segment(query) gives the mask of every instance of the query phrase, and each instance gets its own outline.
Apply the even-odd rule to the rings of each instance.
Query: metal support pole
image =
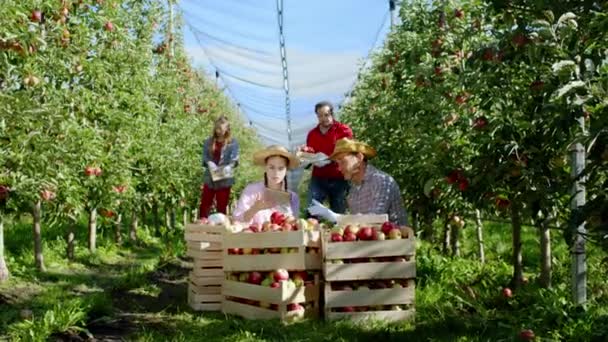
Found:
[[[587,297],[586,285],[587,281],[586,256],[584,235],[586,231],[584,222],[577,226],[572,219],[573,242],[571,251],[572,259],[571,261],[572,289],[573,300],[575,304],[580,305],[585,304]],[[571,171],[574,182],[572,189],[571,209],[573,213],[578,212],[582,206],[584,206],[586,201],[585,178],[581,176],[585,168],[586,154],[585,148],[582,143],[578,142],[571,146]],[[578,119],[583,135],[585,134],[584,117],[579,117]]]

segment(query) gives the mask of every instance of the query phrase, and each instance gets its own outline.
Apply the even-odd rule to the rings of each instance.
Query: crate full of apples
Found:
[[[249,319],[271,319],[278,318],[286,322],[297,320],[306,317],[316,317],[319,312],[319,299],[320,289],[318,272],[296,271],[289,271],[284,268],[268,272],[253,271],[249,272],[226,272],[226,278],[222,290],[222,311],[227,314],[233,314]]]
[[[272,271],[277,269],[300,270],[321,270],[320,239],[320,226],[315,219],[299,219],[276,212],[271,216],[271,221],[259,225],[253,224],[237,233],[224,232],[223,241],[223,268],[225,272]]]
[[[323,233],[322,239],[323,257],[323,273],[325,281],[325,314],[328,319],[348,318],[357,319],[375,318],[396,321],[411,319],[414,315],[415,283],[416,272],[415,261],[415,237],[411,227],[400,227],[387,221],[387,215],[348,215],[343,217],[331,231]]]
[[[193,258],[193,268],[189,275],[188,290],[188,303],[194,310],[201,311],[219,311],[221,308],[221,286],[224,280],[222,253],[222,244],[224,231],[231,230],[231,224],[226,217],[220,214],[210,216],[210,220],[206,218],[186,226],[184,235],[187,245],[187,255]]]

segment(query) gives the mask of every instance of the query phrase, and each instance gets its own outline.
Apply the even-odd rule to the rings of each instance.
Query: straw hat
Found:
[[[358,141],[346,138],[343,138],[338,140],[335,147],[333,152],[329,158],[334,160],[337,155],[343,153],[355,153],[359,152],[363,154],[368,159],[372,158],[376,156],[376,151],[374,148],[363,142]]]
[[[297,157],[288,151],[285,147],[278,145],[269,145],[265,149],[254,152],[253,158],[254,164],[261,166],[265,166],[266,161],[269,157],[276,156],[280,156],[284,157],[289,161],[288,166],[289,169],[293,169],[299,167],[299,161]]]

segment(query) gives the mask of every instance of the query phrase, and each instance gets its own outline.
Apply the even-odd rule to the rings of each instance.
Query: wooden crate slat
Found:
[[[392,305],[413,304],[415,301],[415,287],[411,286],[400,288],[374,289],[367,290],[341,291],[331,290],[330,284],[326,284],[325,299],[325,307],[331,309],[331,308],[346,307],[369,306]]]
[[[189,305],[193,310],[198,311],[221,311],[221,302],[217,303],[189,303]]]
[[[350,225],[348,224],[368,225],[381,224],[388,221],[388,214],[367,214],[365,215],[340,215],[337,219],[337,223],[339,226]]]
[[[205,224],[191,223],[186,225],[185,230],[187,232],[197,232],[201,231],[209,233],[221,234],[226,231],[226,227],[223,225],[211,225]]]
[[[215,303],[220,303],[224,297],[220,294],[201,294],[191,293],[190,296],[190,301],[196,303],[208,302]]]
[[[226,314],[232,314],[240,316],[247,319],[271,319],[280,318],[280,312],[264,308],[235,302],[227,300],[223,300],[221,304],[221,310]]]
[[[302,247],[306,246],[311,247],[316,247],[320,246],[320,231],[289,231],[287,232],[275,232],[253,233],[232,233],[226,232],[224,235],[224,248],[285,248]]]
[[[213,285],[220,285],[224,282],[225,278],[224,276],[218,277],[196,276],[190,272],[189,278],[192,283],[196,285],[202,286]]]
[[[199,268],[222,268],[223,264],[223,259],[194,259],[193,267],[194,269]]]
[[[224,272],[222,268],[194,268],[192,271],[192,275],[195,277],[210,277],[214,278],[218,277],[220,278],[224,277]]]
[[[222,294],[226,297],[236,297],[264,302],[273,304],[300,303],[318,300],[319,296],[319,285],[314,285],[303,287],[287,287],[284,283],[282,288],[274,288],[234,281],[226,280],[222,287]]]
[[[186,241],[201,242],[210,242],[221,243],[222,241],[222,235],[216,234],[210,234],[203,232],[185,232],[184,237]]]
[[[399,262],[371,262],[347,264],[338,264],[324,263],[324,275],[326,281],[349,281],[362,280],[385,279],[408,279],[416,277],[416,265],[414,260]]]
[[[209,251],[205,250],[201,251],[194,251],[188,250],[187,252],[189,256],[193,258],[195,262],[198,260],[213,260],[222,259],[223,255],[222,251]]]
[[[356,312],[330,312],[326,314],[326,319],[333,320],[346,319],[358,322],[361,322],[373,320],[377,320],[393,322],[408,321],[413,321],[415,317],[415,309],[410,309],[408,310],[378,311]]]
[[[188,250],[197,251],[201,251],[205,249],[208,245],[206,242],[198,241],[186,241],[186,246]]]
[[[325,259],[331,259],[366,258],[400,256],[411,256],[415,255],[416,246],[415,239],[399,239],[397,240],[369,241],[335,242],[327,242],[325,248]]]
[[[221,285],[219,286],[200,286],[190,282],[188,288],[190,292],[198,294],[221,294],[222,289]]]
[[[273,271],[280,268],[291,270],[302,270],[306,269],[306,262],[303,251],[299,251],[298,253],[276,254],[241,255],[232,255],[224,254],[224,263],[223,265],[224,271]]]

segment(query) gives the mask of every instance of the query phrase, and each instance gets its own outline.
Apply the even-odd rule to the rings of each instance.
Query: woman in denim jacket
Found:
[[[237,141],[231,135],[230,124],[227,117],[221,116],[215,121],[212,136],[204,142],[202,154],[202,165],[204,169],[204,184],[202,189],[201,200],[199,211],[199,218],[204,218],[208,217],[215,199],[217,212],[226,214],[230,195],[231,188],[234,183],[234,176],[213,181],[211,175],[211,171],[219,168],[223,168],[225,173],[231,174],[233,168],[238,165],[239,153],[239,146]]]

